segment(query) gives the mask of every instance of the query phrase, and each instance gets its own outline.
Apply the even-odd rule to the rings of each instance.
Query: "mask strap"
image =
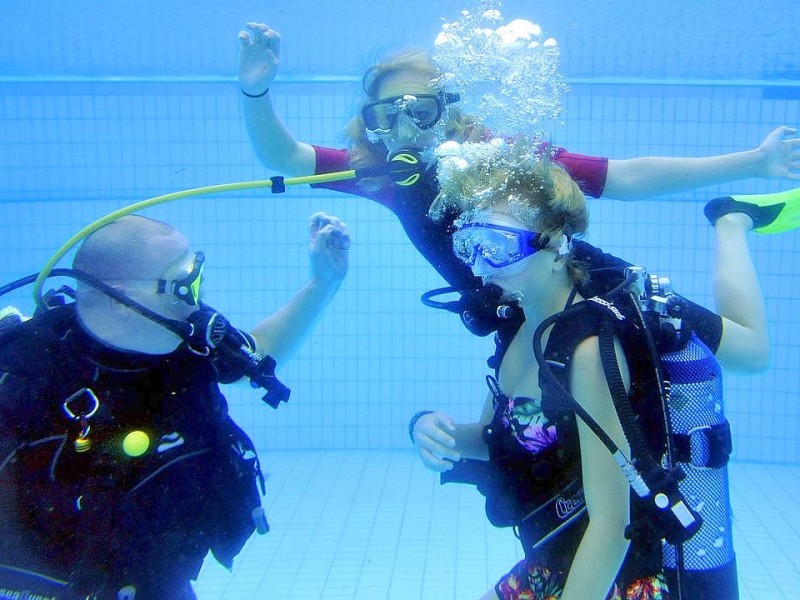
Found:
[[[106,283],[80,270],[68,269],[53,269],[48,276],[62,276],[71,277],[83,282],[147,318],[166,328],[185,340],[189,339],[194,332],[194,326],[189,323],[165,317],[140,304]]]

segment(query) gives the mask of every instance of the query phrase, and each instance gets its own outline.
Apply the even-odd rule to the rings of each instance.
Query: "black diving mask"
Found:
[[[163,279],[158,280],[157,294],[172,294],[190,306],[194,306],[198,305],[200,296],[200,288],[202,281],[203,269],[205,258],[203,252],[199,251],[195,253],[195,259],[192,269],[188,275],[180,279],[170,281]]]
[[[461,100],[459,94],[451,93],[442,93],[440,94],[412,94],[383,98],[377,101],[366,104],[362,110],[362,117],[365,127],[370,133],[382,135],[389,134],[396,124],[399,114],[406,114],[420,130],[430,129],[440,121],[447,105]]]

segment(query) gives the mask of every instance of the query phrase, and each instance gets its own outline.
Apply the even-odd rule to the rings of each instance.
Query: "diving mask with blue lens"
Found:
[[[452,239],[454,253],[470,267],[474,266],[479,255],[489,266],[495,268],[506,267],[538,252],[542,247],[540,243],[542,236],[536,232],[488,223],[468,223],[453,234]]]

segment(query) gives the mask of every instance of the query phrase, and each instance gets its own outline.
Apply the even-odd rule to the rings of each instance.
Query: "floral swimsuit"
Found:
[[[533,456],[558,443],[556,428],[548,423],[542,411],[541,401],[526,397],[509,397],[502,392],[496,379],[488,376],[487,383],[494,398],[496,410],[502,409],[501,421],[519,445]],[[522,560],[495,585],[495,591],[501,600],[556,600],[561,597],[568,572],[554,569],[531,560]],[[670,599],[666,579],[662,573],[636,580],[624,589],[616,582],[608,595],[606,600],[666,600]]]

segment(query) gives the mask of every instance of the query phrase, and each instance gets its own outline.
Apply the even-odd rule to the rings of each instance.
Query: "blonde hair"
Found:
[[[563,168],[542,155],[541,144],[530,138],[521,138],[513,141],[497,140],[478,143],[467,143],[460,146],[459,153],[440,157],[438,171],[440,191],[429,211],[431,218],[438,220],[451,211],[459,212],[461,220],[467,220],[479,212],[496,207],[501,207],[531,230],[541,233],[550,249],[557,249],[564,234],[570,238],[584,234],[588,227],[588,212],[586,198],[577,184]],[[587,278],[586,267],[569,255],[566,257],[569,274],[576,283],[585,282]]]
[[[442,91],[443,72],[436,66],[427,52],[417,48],[407,48],[387,56],[366,71],[362,80],[362,87],[364,94],[358,113],[346,126],[344,132],[349,141],[349,150],[350,166],[356,169],[386,163],[386,149],[382,142],[371,143],[366,135],[366,128],[361,115],[361,110],[366,104],[379,100],[381,89],[386,82],[397,75],[409,73],[418,75],[429,82],[433,92]],[[458,141],[478,141],[487,137],[488,132],[476,117],[464,114],[460,109],[452,106],[448,108],[444,132],[446,139]],[[360,183],[364,188],[373,191],[386,187],[391,183],[387,177],[364,178]]]

